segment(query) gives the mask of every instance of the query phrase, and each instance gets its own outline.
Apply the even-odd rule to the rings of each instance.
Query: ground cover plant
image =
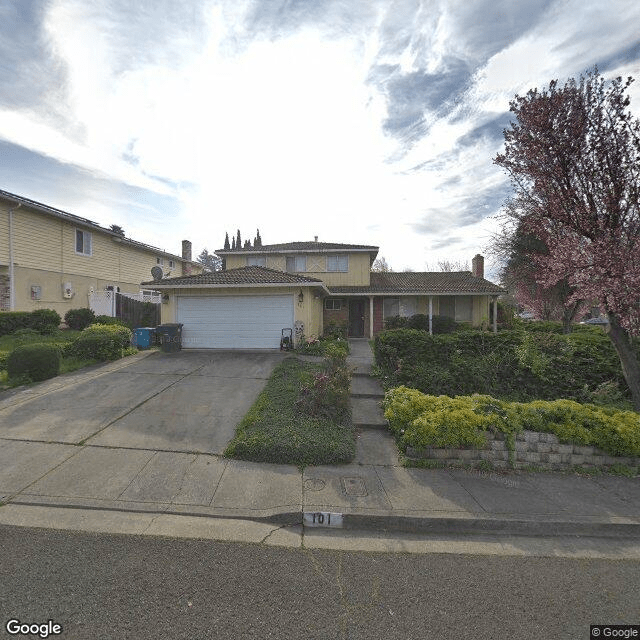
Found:
[[[383,402],[386,417],[400,447],[404,452],[408,446],[420,449],[431,447],[441,448],[470,447],[482,448],[486,443],[486,431],[491,430],[504,433],[508,448],[513,451],[516,434],[526,430],[556,434],[560,442],[596,447],[613,456],[640,456],[640,414],[633,411],[623,411],[587,404],[580,404],[571,400],[535,401],[524,403],[502,401],[487,395],[461,396],[454,397],[429,395],[402,386],[388,391]]]
[[[578,401],[629,407],[629,395],[618,357],[609,339],[599,327],[578,326],[571,334],[563,334],[561,325],[531,323],[518,329],[502,331],[496,334],[474,330],[465,330],[443,335],[431,335],[421,330],[399,329],[381,332],[374,340],[375,361],[385,387],[407,386],[428,394],[454,396],[478,393],[515,401],[570,399]],[[640,351],[640,345],[635,345],[636,350]]]
[[[344,356],[334,353],[333,357],[322,363],[303,362],[295,358],[287,358],[275,368],[266,385],[249,411],[237,427],[235,436],[224,451],[226,456],[254,461],[297,465],[302,467],[310,465],[349,463],[355,457],[355,441],[348,401],[350,373],[346,367]]]
[[[343,353],[345,357],[349,354],[349,347],[348,340],[337,333],[326,334],[319,338],[315,336],[303,337],[295,351],[302,355],[326,356],[329,353],[337,349]]]

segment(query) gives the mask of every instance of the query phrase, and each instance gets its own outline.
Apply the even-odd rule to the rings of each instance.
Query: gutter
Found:
[[[13,213],[21,207],[23,203],[19,203],[8,210],[9,216],[9,282],[10,290],[9,311],[15,311],[15,289],[14,266],[13,243]]]

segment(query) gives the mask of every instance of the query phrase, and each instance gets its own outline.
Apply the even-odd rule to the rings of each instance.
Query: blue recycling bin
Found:
[[[133,335],[132,342],[134,346],[138,347],[138,349],[149,349],[153,345],[154,341],[155,328],[151,327],[139,327],[133,329]]]

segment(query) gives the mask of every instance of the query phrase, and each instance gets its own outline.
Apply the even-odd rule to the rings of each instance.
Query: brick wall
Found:
[[[374,335],[383,330],[384,326],[383,317],[383,297],[374,298]]]
[[[332,323],[338,326],[348,326],[348,300],[342,298],[342,306],[340,310],[327,310],[323,301],[323,327],[326,328],[331,323]]]
[[[559,443],[558,439],[554,434],[525,431],[516,436],[514,456],[514,468],[534,466],[550,470],[566,470],[578,465],[587,468],[605,467],[617,464],[632,466],[640,466],[640,458],[613,456],[593,447]],[[462,464],[474,466],[485,460],[497,468],[510,467],[508,450],[502,433],[487,433],[487,449],[448,449],[428,448],[424,450],[407,449],[407,457],[436,460],[447,464],[458,465]]]

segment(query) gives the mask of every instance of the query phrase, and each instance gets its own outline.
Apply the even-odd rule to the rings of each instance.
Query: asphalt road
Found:
[[[13,617],[24,623],[57,623],[63,626],[62,639],[194,638],[397,639],[589,639],[589,623],[640,623],[640,562],[631,561],[444,555],[375,554],[275,548],[262,545],[72,532],[0,526],[0,612],[3,637],[11,637],[4,626]]]

